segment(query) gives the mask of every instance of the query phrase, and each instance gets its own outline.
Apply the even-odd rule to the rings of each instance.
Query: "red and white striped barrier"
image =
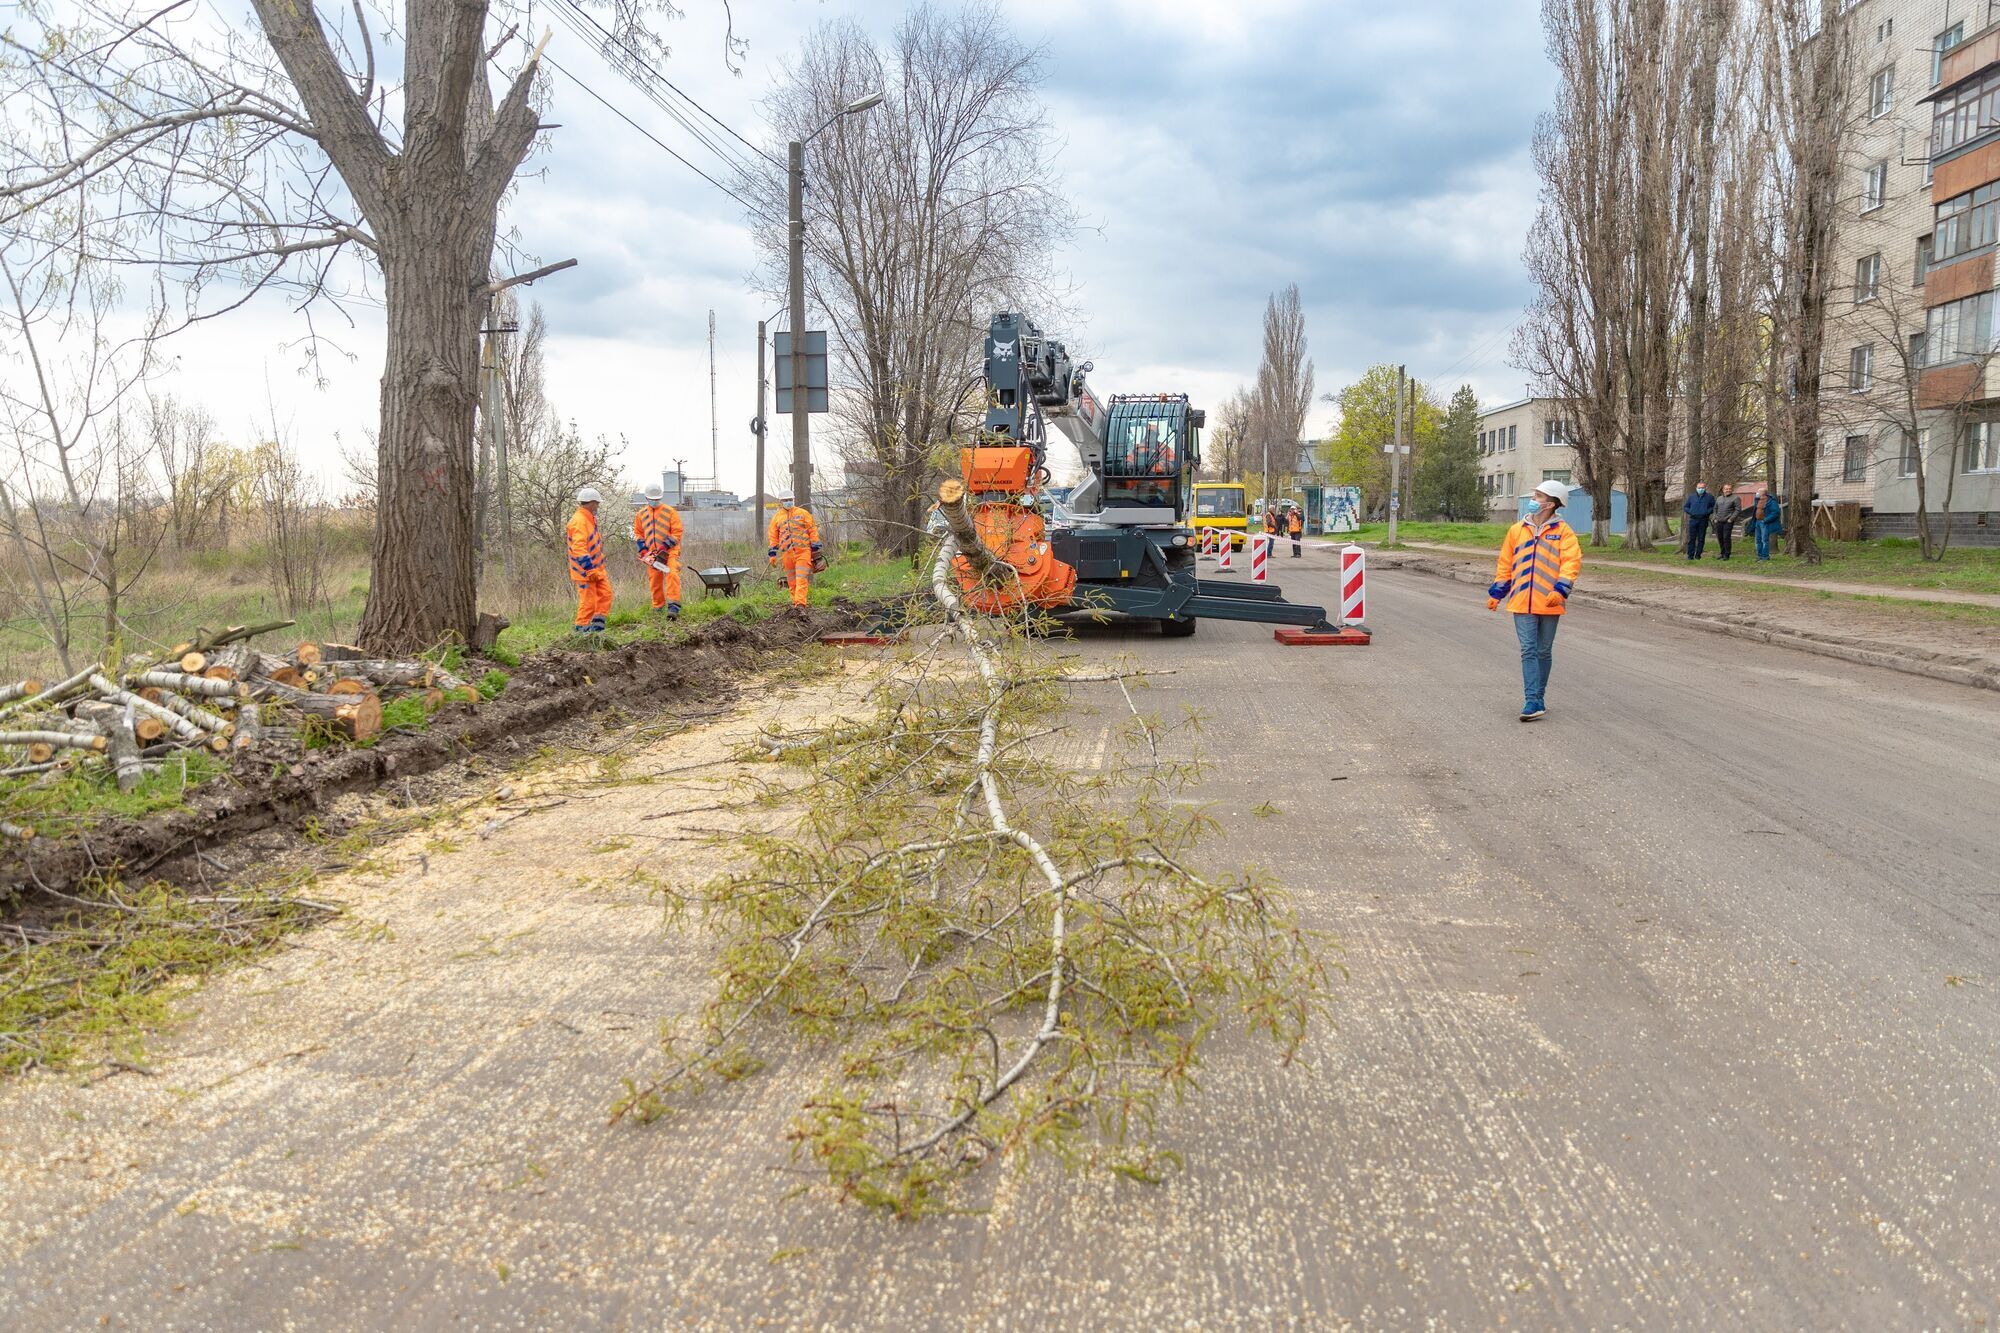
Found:
[[[1273,539],[1267,535],[1259,535],[1252,538],[1251,578],[1254,583],[1267,583],[1268,573],[1268,563]]]
[[[1233,571],[1232,558],[1232,552],[1233,544],[1227,533],[1222,533],[1218,548],[1218,561],[1215,572]]]
[[[1342,625],[1361,625],[1365,620],[1365,550],[1357,545],[1347,545],[1342,549],[1340,563],[1340,605],[1338,623]]]

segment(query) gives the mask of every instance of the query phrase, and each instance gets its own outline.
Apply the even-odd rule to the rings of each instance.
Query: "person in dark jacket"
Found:
[[[1705,484],[1698,482],[1695,491],[1684,500],[1683,511],[1686,518],[1685,542],[1687,557],[1690,561],[1701,559],[1704,552],[1708,527],[1716,506],[1715,496],[1710,495]]]
[[[1754,538],[1758,562],[1769,562],[1772,538],[1783,533],[1781,506],[1777,498],[1768,492],[1768,488],[1760,486],[1748,512],[1748,527]]]
[[[1717,500],[1712,522],[1719,549],[1719,560],[1728,561],[1731,557],[1734,528],[1742,512],[1741,499],[1734,494],[1733,484],[1725,483],[1721,495]]]

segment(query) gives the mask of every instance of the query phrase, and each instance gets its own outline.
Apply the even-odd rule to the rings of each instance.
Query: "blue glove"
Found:
[[[768,548],[767,553],[768,557],[775,559],[778,554],[778,547],[774,545]]]
[[[1489,586],[1488,593],[1489,597],[1495,600],[1505,598],[1511,585],[1496,581]]]
[[[1553,585],[1556,593],[1566,599],[1570,594],[1573,587],[1573,583],[1566,580],[1557,580]]]
[[[670,551],[676,548],[678,544],[677,540],[671,537],[665,537],[661,539],[660,546],[663,551]]]

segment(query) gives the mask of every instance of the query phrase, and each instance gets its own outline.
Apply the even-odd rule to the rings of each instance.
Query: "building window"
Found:
[[[1913,275],[1913,285],[1921,287],[1925,283],[1928,272],[1934,261],[1934,235],[1926,235],[1918,238],[1916,245],[1916,251]]]
[[[1971,424],[1967,430],[1962,451],[1962,471],[1969,473],[1987,473],[2000,472],[2000,421],[1979,421]]]
[[[1991,350],[1992,292],[1985,292],[1961,300],[1932,308],[1927,312],[1926,343],[1926,364],[1934,366],[1985,355]]]
[[[1510,471],[1505,474],[1505,480],[1506,494],[1509,498],[1516,496],[1515,483],[1515,473]]]
[[[2000,182],[1993,182],[1955,197],[1937,205],[1932,264],[1942,262],[1993,244],[1996,238],[1996,222],[2000,220]]]
[[[1890,112],[1894,105],[1894,66],[1890,65],[1875,73],[1870,82],[1869,107],[1868,113],[1871,120],[1880,118]]]
[[[1915,477],[1918,469],[1918,459],[1921,452],[1928,449],[1929,429],[1920,429],[1913,435],[1905,430],[1902,435],[1902,442],[1898,460],[1898,477],[1906,479]]]
[[[2000,111],[2000,69],[1995,69],[1953,91],[1934,104],[1930,158],[1937,159],[1996,128],[1996,111]]]
[[[1927,350],[1927,339],[1924,332],[1919,331],[1909,335],[1909,367],[1913,370],[1924,367]]]
[[[1543,481],[1552,480],[1568,485],[1572,482],[1572,470],[1566,469],[1559,470],[1545,470],[1542,475]]]
[[[1855,267],[1854,300],[1857,304],[1875,299],[1878,294],[1881,263],[1879,252],[1857,259]]]
[[[1511,425],[1507,428],[1507,449],[1512,450],[1516,448],[1517,440],[1517,426]]]
[[[1864,482],[1866,478],[1868,455],[1868,438],[1862,435],[1850,435],[1845,438],[1844,447],[1842,480],[1849,483]]]
[[[1885,204],[1886,194],[1887,162],[1884,160],[1868,167],[1865,174],[1861,208],[1861,212],[1866,213],[1880,208]]]
[[[1849,386],[1850,392],[1857,394],[1866,393],[1872,388],[1872,345],[1864,345],[1853,348],[1850,353]]]
[[[1964,23],[1961,21],[1936,36],[1933,46],[1933,64],[1931,84],[1934,88],[1941,82],[1942,72],[1942,62],[1946,54],[1962,41],[1964,34]]]

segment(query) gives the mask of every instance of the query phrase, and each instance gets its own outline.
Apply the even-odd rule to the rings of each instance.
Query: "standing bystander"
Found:
[[[1721,495],[1717,500],[1712,520],[1719,549],[1719,560],[1726,561],[1730,560],[1735,525],[1742,512],[1741,500],[1734,493],[1733,483],[1725,483]]]
[[[1685,542],[1687,557],[1690,561],[1701,559],[1704,552],[1708,527],[1716,508],[1716,498],[1709,494],[1705,483],[1698,482],[1695,491],[1684,500],[1683,511],[1686,517]]]

